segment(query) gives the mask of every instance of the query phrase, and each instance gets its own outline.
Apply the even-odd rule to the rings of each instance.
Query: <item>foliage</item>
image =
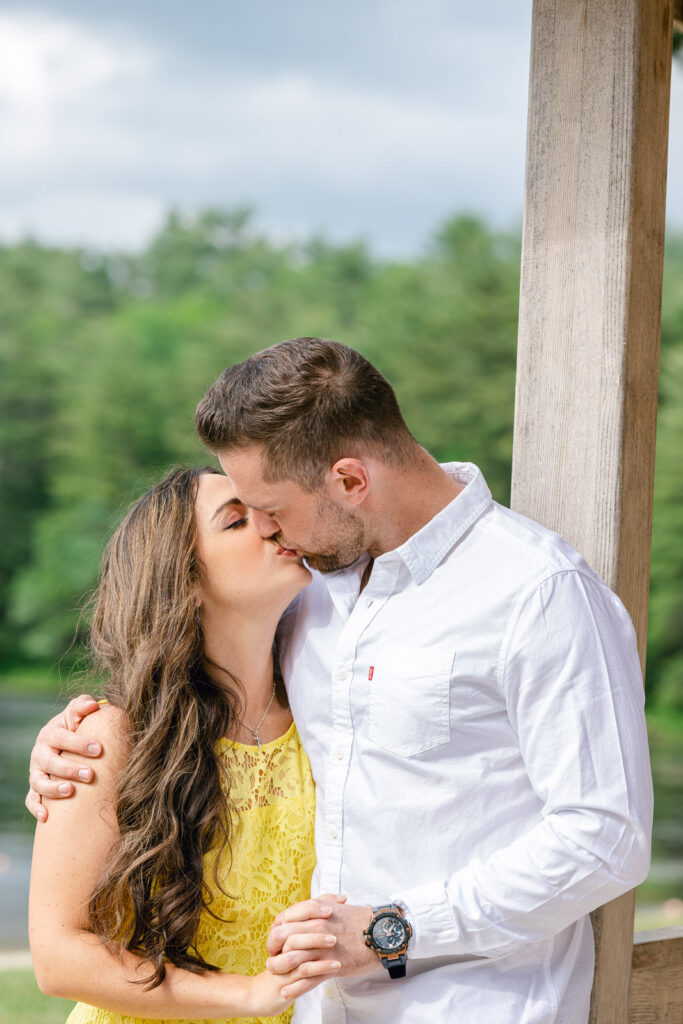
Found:
[[[7,663],[52,662],[69,647],[77,627],[82,596],[94,585],[101,548],[126,504],[171,464],[208,462],[195,437],[192,424],[195,403],[225,366],[283,338],[306,334],[339,338],[367,355],[392,380],[413,433],[438,459],[474,460],[481,466],[498,501],[509,500],[520,248],[517,234],[496,232],[476,218],[459,216],[446,221],[421,257],[407,262],[378,261],[362,244],[333,245],[318,237],[300,245],[278,245],[257,234],[247,209],[206,211],[192,218],[173,212],[143,253],[128,255],[56,250],[28,242],[0,249],[0,516],[4,542],[0,554],[0,652]],[[677,523],[683,488],[677,464],[683,425],[683,237],[673,236],[667,249],[663,330],[663,376],[656,481],[649,673],[651,689],[672,708],[682,706],[683,537]]]

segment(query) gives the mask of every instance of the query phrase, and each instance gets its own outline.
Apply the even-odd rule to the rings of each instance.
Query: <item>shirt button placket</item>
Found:
[[[326,818],[327,822],[326,849],[324,864],[321,869],[321,886],[323,891],[335,892],[339,890],[342,864],[342,837],[343,804],[348,742],[351,725],[349,718],[349,689],[352,673],[350,664],[338,664],[333,673],[332,701],[333,723],[333,741],[329,751],[326,775]]]

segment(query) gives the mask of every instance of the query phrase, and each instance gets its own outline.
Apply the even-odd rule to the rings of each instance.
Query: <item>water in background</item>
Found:
[[[30,862],[35,821],[25,808],[23,803],[27,789],[28,757],[38,730],[66,702],[50,699],[0,694],[0,950],[26,949],[28,945],[27,915]]]
[[[28,757],[38,730],[66,702],[50,699],[0,694],[0,950],[26,949],[28,945],[27,924],[28,885],[34,821],[23,804],[27,786]],[[683,738],[665,740],[658,736],[651,750],[655,791],[655,819],[652,867],[648,881],[638,892],[640,927],[646,928],[678,923],[683,915]]]

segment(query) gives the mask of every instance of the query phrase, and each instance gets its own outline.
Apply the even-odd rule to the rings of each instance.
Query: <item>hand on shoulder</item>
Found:
[[[106,701],[101,701],[97,714],[89,714],[78,723],[74,734],[88,746],[98,746],[101,751],[98,761],[98,773],[93,781],[95,787],[118,774],[126,764],[130,749],[130,742],[128,737],[126,716],[122,709]],[[60,761],[70,764],[88,765],[90,757],[77,751],[62,750],[59,755]]]
[[[78,754],[87,759],[99,758],[102,753],[100,742],[88,739],[85,734],[78,734],[77,728],[85,718],[100,710],[98,702],[88,694],[72,699],[64,709],[48,721],[40,730],[31,754],[29,777],[30,788],[25,800],[26,807],[35,818],[45,822],[48,813],[41,798],[65,799],[73,795],[77,788],[73,783],[90,782],[96,777],[93,767],[84,767],[80,764],[60,757],[62,751]]]

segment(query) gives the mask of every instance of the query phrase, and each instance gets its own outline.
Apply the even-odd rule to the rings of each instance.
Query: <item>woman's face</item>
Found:
[[[303,564],[303,559],[281,548],[279,544],[260,535],[250,520],[249,511],[236,496],[231,481],[223,475],[206,473],[199,477],[196,501],[197,551],[202,564],[200,597],[205,609],[209,611],[263,614],[269,611],[282,612],[296,595],[312,578]]]

